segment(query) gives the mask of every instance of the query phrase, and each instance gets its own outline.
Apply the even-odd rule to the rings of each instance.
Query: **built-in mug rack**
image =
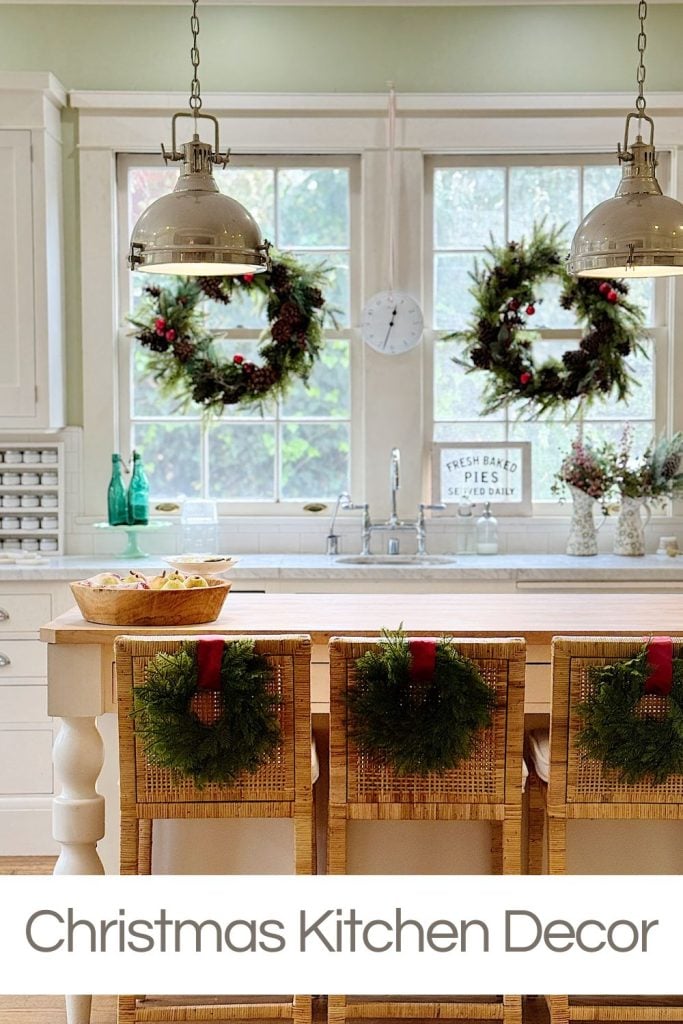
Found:
[[[15,552],[54,555],[63,554],[64,516],[64,446],[62,442],[5,442],[0,440],[0,551],[4,554]]]

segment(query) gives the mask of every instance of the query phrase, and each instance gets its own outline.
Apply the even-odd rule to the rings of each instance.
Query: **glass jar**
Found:
[[[474,507],[468,498],[463,498],[459,503],[456,518],[455,534],[456,542],[456,554],[475,554],[477,541],[476,524],[473,514]]]
[[[26,449],[23,453],[23,463],[26,465],[31,465],[35,464],[40,463],[40,451],[37,449]]]
[[[40,462],[44,464],[57,464],[58,460],[58,452],[54,449],[45,449],[40,451]]]
[[[498,554],[498,523],[496,518],[492,515],[489,502],[487,502],[482,516],[478,519],[476,528],[477,532],[477,553],[483,555]]]
[[[34,515],[21,515],[20,530],[33,531],[40,529],[40,519]]]
[[[21,486],[38,486],[42,480],[40,476],[37,472],[30,471],[21,473]]]
[[[22,508],[37,508],[40,504],[40,499],[38,495],[32,494],[22,494],[20,500],[20,504]]]

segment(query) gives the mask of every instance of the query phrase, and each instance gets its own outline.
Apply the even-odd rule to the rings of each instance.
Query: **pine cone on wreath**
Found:
[[[488,369],[492,366],[492,361],[490,353],[487,349],[481,346],[477,346],[472,349],[470,353],[470,358],[473,365],[480,369]]]
[[[191,358],[195,351],[195,345],[194,345],[186,339],[180,338],[173,343],[173,355],[182,363],[186,363]]]
[[[251,386],[254,392],[259,393],[263,393],[269,391],[277,382],[278,376],[272,367],[266,366],[261,367],[257,367],[253,372],[251,376]]]
[[[222,278],[214,276],[197,277],[197,283],[203,293],[206,297],[221,303],[227,305],[231,302],[230,296],[226,294],[223,289]]]
[[[569,370],[578,370],[585,367],[588,361],[588,354],[582,349],[570,350],[563,353],[562,360],[565,366]]]
[[[631,352],[631,343],[628,341],[622,341],[617,344],[616,349],[617,353],[623,356],[628,356]]]
[[[280,318],[274,322],[271,328],[271,335],[274,341],[278,343],[285,343],[291,340],[292,336],[292,326],[285,320]]]
[[[270,283],[273,289],[279,292],[289,291],[290,281],[290,277],[288,269],[282,264],[275,264],[272,268],[270,276]]]
[[[581,341],[580,348],[590,356],[594,357],[599,354],[601,346],[601,340],[598,334],[592,333],[585,336]]]

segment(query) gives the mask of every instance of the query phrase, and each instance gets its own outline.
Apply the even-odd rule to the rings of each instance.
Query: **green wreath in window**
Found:
[[[633,381],[627,363],[628,356],[643,352],[644,320],[641,310],[627,300],[628,286],[621,281],[570,277],[560,256],[560,230],[548,231],[537,224],[530,240],[487,248],[489,259],[481,266],[475,266],[471,291],[475,301],[473,320],[467,330],[451,334],[445,339],[465,342],[466,357],[453,359],[470,372],[485,371],[488,376],[484,393],[484,415],[520,401],[536,417],[578,400],[585,406],[593,400],[614,393],[620,402],[628,398]],[[539,302],[538,287],[549,280],[561,284],[560,306],[574,311],[583,332],[578,348],[567,349],[559,359],[551,358],[539,364],[533,357],[533,343],[540,336],[530,325]]]
[[[236,277],[180,278],[170,286],[146,285],[143,305],[130,322],[135,329],[134,336],[151,354],[147,366],[164,393],[179,399],[182,407],[194,402],[212,413],[220,414],[225,406],[261,404],[266,398],[282,396],[296,379],[307,381],[322,349],[326,316],[334,322],[334,315],[326,304],[322,289],[328,273],[323,267],[307,268],[289,254],[276,254],[267,272]],[[199,302],[208,298],[228,306],[238,289],[260,293],[265,303],[269,325],[262,337],[258,365],[237,352],[228,360],[218,355],[213,337],[205,327],[205,317],[198,307]]]

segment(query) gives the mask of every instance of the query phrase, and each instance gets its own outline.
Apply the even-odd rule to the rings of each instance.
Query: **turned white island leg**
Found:
[[[94,718],[104,711],[101,674],[102,658],[100,647],[95,645],[52,645],[48,646],[48,708],[51,715],[62,719],[62,725],[54,746],[53,757],[55,776],[62,788],[53,800],[53,836],[60,845],[60,853],[54,874],[104,874],[104,869],[97,851],[97,842],[104,836],[105,806],[104,797],[97,793],[96,784],[103,764],[104,746]],[[89,1024],[91,1013],[91,995],[72,995],[66,997],[67,1024]]]

